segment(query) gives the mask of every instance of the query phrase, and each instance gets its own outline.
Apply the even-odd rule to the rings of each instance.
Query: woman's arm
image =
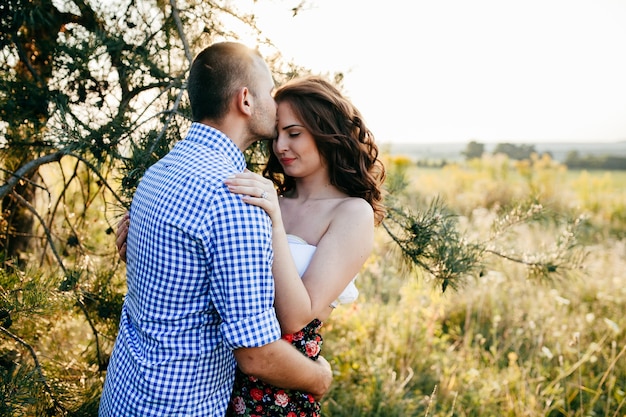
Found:
[[[328,306],[334,301],[361,269],[371,252],[373,245],[374,226],[373,211],[371,207],[365,200],[355,198],[344,200],[334,211],[328,229],[317,244],[316,252],[303,276],[299,276],[290,251],[274,186],[270,181],[256,174],[247,172],[225,181],[231,191],[243,195],[247,202],[263,208],[271,216],[273,227],[272,243],[274,255],[273,273],[276,285],[276,294],[275,307],[283,333],[292,333],[301,329],[315,318],[325,319],[333,309]],[[263,191],[267,192],[266,198],[261,198]]]
[[[330,224],[318,243],[315,254],[302,277],[302,281],[311,297],[313,310],[317,312],[316,318],[325,319],[324,312],[328,315],[332,309],[328,306],[337,299],[350,282],[361,270],[372,252],[374,241],[374,216],[372,207],[365,200],[358,198],[350,198],[345,200],[333,209]]]

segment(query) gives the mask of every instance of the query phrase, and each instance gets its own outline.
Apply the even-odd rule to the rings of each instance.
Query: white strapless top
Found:
[[[309,244],[305,241],[297,236],[288,234],[287,237],[291,253],[300,276],[303,275],[311,260],[316,250],[315,246]],[[337,300],[332,303],[331,307],[335,307],[339,304],[345,304],[353,302],[357,299],[359,292],[355,284],[356,275],[340,295]]]

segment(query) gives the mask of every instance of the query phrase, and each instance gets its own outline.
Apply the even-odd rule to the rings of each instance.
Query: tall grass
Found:
[[[535,280],[524,266],[497,256],[487,258],[481,273],[457,289],[440,290],[424,271],[413,269],[402,262],[399,250],[382,227],[377,231],[375,250],[356,282],[362,294],[355,304],[340,306],[324,326],[324,355],[331,361],[336,377],[331,391],[322,403],[325,416],[431,416],[594,416],[609,417],[626,416],[626,208],[626,172],[572,172],[548,158],[516,163],[497,156],[437,169],[418,168],[407,158],[389,159],[389,186],[402,191],[403,205],[418,207],[440,197],[458,217],[461,232],[469,239],[490,240],[500,227],[496,219],[517,203],[530,200],[544,207],[554,218],[583,216],[585,228],[577,243],[585,245],[584,269],[570,269],[551,279]],[[9,273],[1,269],[0,313],[10,312],[11,323],[1,316],[5,328],[0,343],[0,415],[53,415],[55,408],[70,411],[72,416],[95,416],[107,360],[114,341],[125,284],[124,269],[116,254],[112,229],[122,211],[94,188],[79,186],[59,195],[43,196],[39,202],[50,209],[55,222],[50,224],[65,271],[47,269],[43,253],[49,241],[43,238],[27,260],[28,268]],[[514,234],[498,240],[499,249],[513,253],[549,254],[558,241],[570,242],[559,222],[551,220],[515,225]],[[59,175],[49,174],[45,181],[54,181]]]
[[[481,277],[470,280],[464,287],[443,294],[419,271],[410,270],[400,263],[385,233],[379,230],[375,252],[358,279],[361,296],[355,305],[341,307],[325,325],[325,353],[332,361],[336,376],[332,391],[323,404],[327,416],[626,416],[626,316],[626,241],[623,237],[626,176],[614,173],[569,172],[562,166],[549,160],[536,160],[524,165],[498,157],[440,170],[409,168],[406,174],[410,179],[409,192],[420,196],[439,195],[461,216],[468,236],[487,236],[495,213],[510,202],[531,197],[538,198],[555,213],[585,214],[589,220],[584,269],[572,271],[553,280],[529,280],[526,268],[497,257],[489,260]],[[519,227],[510,244],[519,248],[539,250],[556,239],[560,231],[550,222],[536,226]]]

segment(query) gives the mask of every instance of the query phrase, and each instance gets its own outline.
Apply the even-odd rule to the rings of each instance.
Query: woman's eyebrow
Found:
[[[288,129],[294,127],[304,127],[303,125],[297,124],[293,124],[289,125],[282,127],[283,131],[285,129]]]

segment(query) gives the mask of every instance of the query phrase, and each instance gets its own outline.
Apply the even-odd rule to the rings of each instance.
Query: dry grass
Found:
[[[361,296],[356,305],[341,307],[326,325],[326,356],[331,357],[337,374],[333,391],[324,403],[326,415],[334,416],[626,416],[626,316],[626,242],[616,231],[625,230],[623,211],[626,178],[610,173],[572,173],[548,161],[539,166],[504,168],[505,161],[482,161],[482,166],[449,168],[442,170],[409,170],[410,190],[421,195],[443,195],[450,206],[465,216],[462,223],[471,237],[487,236],[496,211],[506,202],[524,198],[537,189],[554,210],[587,211],[590,218],[590,230],[585,243],[588,254],[582,271],[572,271],[555,280],[533,281],[522,266],[496,258],[488,260],[483,276],[470,281],[458,291],[442,294],[423,276],[402,266],[383,232],[379,233],[376,252],[359,278]],[[547,223],[537,227],[519,227],[512,242],[526,250],[538,249],[554,240],[558,231]]]

